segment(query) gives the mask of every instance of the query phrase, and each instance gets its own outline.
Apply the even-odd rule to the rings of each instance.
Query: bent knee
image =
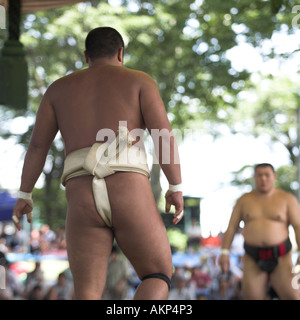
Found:
[[[151,268],[146,268],[141,272],[138,273],[138,275],[141,281],[150,275],[157,274],[161,274],[165,276],[169,279],[173,278],[172,277],[173,271],[173,267],[172,262],[171,262],[166,265],[159,267],[157,264],[155,267]]]
[[[163,281],[167,284],[168,288],[169,291],[171,287],[171,278],[162,273],[153,273],[155,274],[150,274],[146,276],[142,279],[140,280],[144,281],[148,279],[159,279]]]

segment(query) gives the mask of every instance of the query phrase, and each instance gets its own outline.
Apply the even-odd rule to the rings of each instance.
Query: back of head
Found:
[[[116,55],[119,49],[123,47],[124,49],[124,42],[119,32],[113,28],[109,27],[99,27],[90,31],[87,36],[85,41],[86,53],[88,57],[92,60],[99,58],[110,58]]]

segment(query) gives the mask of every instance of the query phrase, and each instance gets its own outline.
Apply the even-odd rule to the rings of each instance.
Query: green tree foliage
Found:
[[[228,122],[231,128],[234,133],[238,132],[251,134],[257,137],[263,134],[267,134],[273,142],[279,142],[286,148],[289,153],[292,163],[295,163],[297,136],[297,111],[299,104],[299,100],[298,93],[300,89],[298,79],[293,79],[288,75],[283,74],[276,77],[270,76],[262,76],[259,82],[253,83],[251,88],[246,91],[244,97],[240,99],[239,106]]]
[[[287,75],[281,75],[276,77],[268,76],[263,78],[253,86],[253,88],[248,90],[245,98],[240,100],[240,104],[232,118],[228,123],[231,123],[232,132],[238,132],[258,137],[263,135],[269,138],[270,144],[274,143],[279,143],[285,147],[291,161],[291,165],[278,168],[277,173],[278,179],[277,186],[287,191],[295,193],[298,188],[297,177],[297,158],[299,153],[298,138],[297,132],[298,128],[297,112],[299,107],[299,98],[298,93],[300,89],[299,82]],[[253,172],[249,175],[248,165],[234,173],[233,185],[251,184]]]

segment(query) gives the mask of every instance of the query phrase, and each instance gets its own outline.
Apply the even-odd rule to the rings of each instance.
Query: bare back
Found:
[[[141,113],[139,96],[142,84],[147,81],[147,77],[144,73],[117,66],[108,65],[96,66],[73,73],[55,82],[49,90],[50,99],[56,115],[58,125],[65,143],[66,154],[74,150],[89,146],[95,142],[97,133],[100,129],[107,128],[114,130],[116,132],[120,121],[127,121],[127,125],[129,130],[136,128],[145,128],[145,124]]]
[[[66,192],[68,203],[68,210],[66,222],[66,229],[69,259],[75,283],[76,298],[86,297],[90,299],[101,297],[105,282],[107,264],[110,254],[113,238],[117,240],[118,245],[132,264],[140,278],[153,273],[163,273],[170,279],[172,270],[172,263],[170,247],[164,225],[158,211],[151,190],[151,186],[147,177],[141,174],[126,172],[119,172],[105,178],[112,214],[112,223],[114,230],[107,228],[96,210],[92,188],[92,176],[70,179],[66,185]],[[56,117],[57,126],[61,133],[65,143],[66,155],[72,151],[93,145],[99,130],[107,128],[117,132],[120,121],[127,121],[127,129],[170,128],[165,109],[154,81],[145,73],[111,65],[96,65],[87,69],[69,75],[55,82],[48,90],[48,97]],[[162,288],[156,295],[157,299],[166,298],[168,289],[165,283],[155,279],[149,284],[154,286],[151,292],[157,292],[157,282]],[[136,297],[140,296],[137,290]]]

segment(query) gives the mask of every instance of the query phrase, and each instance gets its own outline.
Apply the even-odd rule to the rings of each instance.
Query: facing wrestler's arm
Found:
[[[295,233],[295,237],[298,248],[298,255],[297,264],[300,265],[300,252],[299,254],[300,246],[300,207],[298,201],[294,195],[288,194],[288,217],[289,221],[293,228]]]
[[[241,199],[239,199],[236,204],[233,210],[228,226],[223,238],[222,245],[221,254],[219,259],[219,263],[223,272],[226,273],[229,271],[230,267],[230,248],[235,234],[238,228],[239,224],[241,220]]]
[[[141,81],[142,84],[140,92],[140,97],[141,109],[145,124],[152,137],[158,160],[161,167],[170,185],[170,189],[166,195],[166,211],[170,211],[170,205],[174,205],[176,211],[174,215],[173,223],[177,224],[181,219],[183,215],[183,201],[182,192],[180,187],[181,181],[181,171],[178,152],[178,148],[174,137],[171,133],[172,131],[163,102],[161,98],[156,84],[152,78],[147,75],[144,75]],[[155,131],[161,135],[159,139],[155,138]],[[174,188],[174,190],[181,190],[172,192],[172,186],[178,186],[178,189]]]
[[[36,116],[36,121],[30,142],[24,161],[22,173],[20,189],[21,193],[25,195],[25,197],[18,199],[13,211],[13,220],[18,230],[21,228],[20,222],[22,215],[30,213],[32,209],[31,205],[29,205],[30,201],[26,200],[26,195],[29,198],[34,186],[42,171],[45,163],[46,157],[52,142],[58,130],[56,119],[52,106],[46,94],[43,98]],[[29,215],[27,219],[31,223],[31,218]]]

